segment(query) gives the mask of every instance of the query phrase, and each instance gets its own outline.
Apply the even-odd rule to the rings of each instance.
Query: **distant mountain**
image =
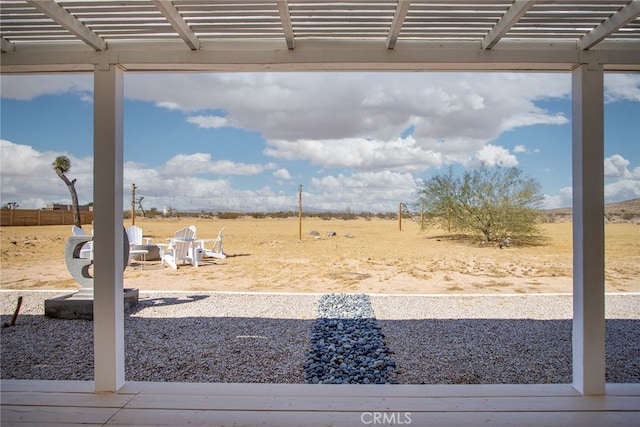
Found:
[[[640,213],[640,198],[635,198],[637,199],[633,199],[621,202],[608,204],[607,204],[605,209],[618,212],[627,212]]]
[[[609,222],[629,222],[640,223],[640,198],[639,198],[629,200],[605,205],[605,216]],[[570,221],[572,218],[572,207],[565,207],[554,209],[542,210],[541,213],[549,219],[549,222],[555,222]]]

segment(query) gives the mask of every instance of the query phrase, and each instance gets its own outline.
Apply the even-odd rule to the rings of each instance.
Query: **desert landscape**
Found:
[[[275,383],[352,383],[447,384],[571,383],[572,249],[571,222],[542,223],[547,242],[535,247],[483,245],[458,240],[440,230],[421,231],[416,221],[404,220],[400,232],[397,220],[379,219],[331,220],[304,218],[300,240],[297,218],[246,218],[135,219],[145,236],[161,244],[181,227],[195,225],[198,239],[215,238],[223,226],[225,259],[206,258],[198,268],[188,264],[174,270],[155,260],[135,262],[124,271],[124,286],[140,289],[140,300],[125,316],[127,381]],[[1,321],[9,322],[19,296],[25,295],[17,325],[2,329],[2,379],[94,380],[92,321],[52,319],[42,315],[45,299],[65,295],[79,287],[65,267],[64,248],[72,226],[2,227]],[[640,286],[640,224],[606,223],[606,250],[607,382],[638,383],[638,305]],[[353,334],[361,334],[365,347],[378,327],[388,352],[389,377],[376,377],[375,365],[366,381],[350,368],[333,378],[330,366],[318,365],[326,338],[345,345],[339,351],[359,351]],[[369,307],[376,320],[354,323],[346,340],[344,331],[333,335],[321,326],[329,315],[320,313],[320,300],[360,300],[349,311]],[[330,373],[328,377],[317,377],[319,370]]]
[[[181,227],[195,224],[198,238],[215,238],[223,226],[226,259],[206,258],[197,268],[187,264],[176,270],[161,265],[159,260],[134,263],[124,272],[124,286],[142,290],[282,292],[311,293],[429,294],[504,294],[572,293],[572,230],[570,221],[540,224],[547,240],[539,246],[520,247],[515,245],[503,248],[473,244],[456,240],[441,230],[421,231],[418,223],[404,219],[401,232],[397,221],[376,218],[351,220],[304,218],[302,224],[302,239],[298,238],[298,218],[253,218],[249,216],[226,220],[214,218],[151,219],[137,218],[136,223],[154,243],[163,243]],[[67,270],[64,260],[64,245],[71,232],[69,225],[4,227],[0,228],[2,257],[1,290],[47,290],[74,289],[79,287]],[[640,292],[640,225],[631,223],[606,223],[606,292]],[[89,233],[92,227],[85,224],[84,229]],[[129,218],[124,225],[132,224]]]

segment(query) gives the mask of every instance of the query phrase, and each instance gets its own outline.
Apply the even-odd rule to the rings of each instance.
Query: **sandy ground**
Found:
[[[161,266],[159,261],[136,262],[124,272],[124,285],[142,290],[289,292],[349,292],[415,294],[532,293],[568,293],[572,291],[572,244],[570,223],[543,224],[543,229],[548,239],[544,245],[532,247],[478,247],[451,240],[441,231],[420,232],[417,223],[405,220],[400,232],[397,221],[377,219],[339,220],[303,219],[301,240],[299,239],[297,218],[283,219],[138,219],[135,224],[142,227],[144,236],[153,238],[153,243],[164,243],[179,227],[196,225],[198,238],[214,238],[221,227],[225,227],[224,247],[228,257],[224,260],[208,258],[197,268],[187,264],[176,270]],[[64,258],[64,244],[70,233],[70,226],[42,226],[38,227],[5,227],[1,229],[1,289],[74,289],[79,287],[66,269]],[[623,223],[606,225],[606,292],[640,292],[640,225]],[[319,238],[309,235],[312,230],[320,232]],[[326,236],[329,231],[335,232],[337,236]]]

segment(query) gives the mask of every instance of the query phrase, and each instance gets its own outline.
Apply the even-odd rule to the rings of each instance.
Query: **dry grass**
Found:
[[[233,220],[201,219],[139,219],[135,222],[143,228],[144,235],[161,244],[180,227],[194,224],[199,238],[212,238],[225,225],[225,252],[230,256],[224,260],[207,259],[201,267],[184,266],[176,271],[161,267],[158,261],[147,262],[142,269],[128,268],[125,272],[125,286],[149,290],[321,292],[412,293],[519,293],[572,292],[572,231],[570,223],[543,224],[543,230],[548,238],[545,245],[502,249],[495,247],[481,248],[444,238],[441,231],[420,232],[416,223],[404,221],[401,233],[395,220],[338,220],[304,219],[302,240],[298,239],[298,219],[259,219],[245,218]],[[1,289],[61,289],[75,286],[64,264],[64,244],[70,232],[70,226],[43,226],[39,227],[4,227],[0,230],[2,258]],[[606,224],[606,291],[640,291],[640,226],[626,223]],[[313,229],[320,233],[318,240],[309,234]],[[327,231],[335,231],[338,236],[326,237]]]

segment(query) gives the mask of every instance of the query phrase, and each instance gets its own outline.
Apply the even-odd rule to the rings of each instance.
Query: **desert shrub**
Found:
[[[465,172],[462,177],[455,177],[451,169],[448,174],[438,175],[423,183],[418,190],[419,199],[417,204],[424,206],[426,224],[439,226],[450,231],[470,233],[489,243],[502,241],[507,238],[520,242],[533,242],[541,237],[537,225],[539,204],[544,199],[540,191],[540,184],[532,178],[524,176],[518,168],[497,168],[483,168]]]
[[[218,212],[216,216],[220,219],[227,220],[231,220],[236,219],[240,217],[240,214],[236,212]]]

